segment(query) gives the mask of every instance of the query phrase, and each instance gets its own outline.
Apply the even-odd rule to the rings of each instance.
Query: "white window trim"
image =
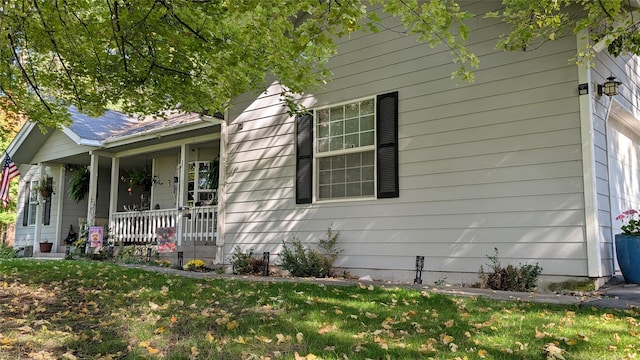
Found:
[[[377,161],[377,106],[377,96],[367,96],[351,100],[329,104],[319,107],[313,108],[313,119],[312,129],[314,135],[313,140],[312,179],[313,183],[312,190],[312,203],[316,203],[320,204],[327,203],[337,203],[359,201],[371,201],[377,199],[377,184],[378,180]],[[374,143],[370,145],[354,148],[323,152],[318,152],[317,143],[318,143],[317,128],[317,117],[318,111],[363,101],[372,100],[374,109],[373,113],[374,117]],[[357,153],[362,153],[368,151],[373,151],[374,155],[373,163],[374,179],[374,192],[372,196],[362,197],[354,197],[323,199],[319,199],[318,195],[319,189],[318,178],[319,172],[318,159],[328,157]]]

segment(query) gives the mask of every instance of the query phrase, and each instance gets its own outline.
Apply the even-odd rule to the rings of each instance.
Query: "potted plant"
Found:
[[[34,188],[34,190],[37,190],[44,199],[48,198],[53,194],[55,193],[51,182],[46,176],[47,175],[43,175],[39,180],[37,184]]]
[[[615,239],[616,255],[619,266],[623,276],[626,282],[636,284],[640,284],[640,258],[640,213],[634,209],[629,209],[615,218],[622,222],[621,229],[623,233],[615,235]]]
[[[72,171],[72,175],[68,182],[68,188],[67,193],[70,199],[74,200],[77,203],[81,202],[85,198],[89,191],[90,177],[90,173],[89,168],[86,167],[82,168],[74,168]]]
[[[146,168],[142,170],[136,169],[132,169],[128,171],[126,175],[121,176],[121,180],[126,183],[128,183],[129,189],[134,185],[142,186],[143,191],[147,191],[154,184],[162,185],[158,177],[153,175]]]
[[[49,242],[46,238],[45,240],[39,243],[39,248],[41,253],[49,253],[51,252],[53,243]]]

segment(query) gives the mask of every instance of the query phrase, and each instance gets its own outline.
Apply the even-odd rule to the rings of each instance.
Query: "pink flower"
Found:
[[[623,212],[624,215],[630,215],[637,214],[638,212],[638,211],[634,209],[630,209]]]
[[[619,215],[614,219],[618,220],[622,220],[626,217],[625,216],[624,214],[621,214]]]

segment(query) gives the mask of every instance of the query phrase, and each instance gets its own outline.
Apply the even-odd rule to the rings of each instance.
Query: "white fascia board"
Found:
[[[102,146],[102,142],[98,140],[86,139],[79,136],[69,128],[64,126],[63,126],[61,130],[62,132],[74,142],[78,145],[83,146],[100,147]]]

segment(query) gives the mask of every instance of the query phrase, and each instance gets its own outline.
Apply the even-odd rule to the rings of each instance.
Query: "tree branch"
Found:
[[[17,52],[15,43],[11,34],[7,34],[8,38],[10,42],[12,52],[21,71],[25,79],[29,84],[29,85],[33,90],[41,102],[45,107],[49,113],[53,114],[53,112],[46,102],[42,96],[38,87],[34,84],[32,80],[28,75],[26,71],[23,66],[19,56]]]

